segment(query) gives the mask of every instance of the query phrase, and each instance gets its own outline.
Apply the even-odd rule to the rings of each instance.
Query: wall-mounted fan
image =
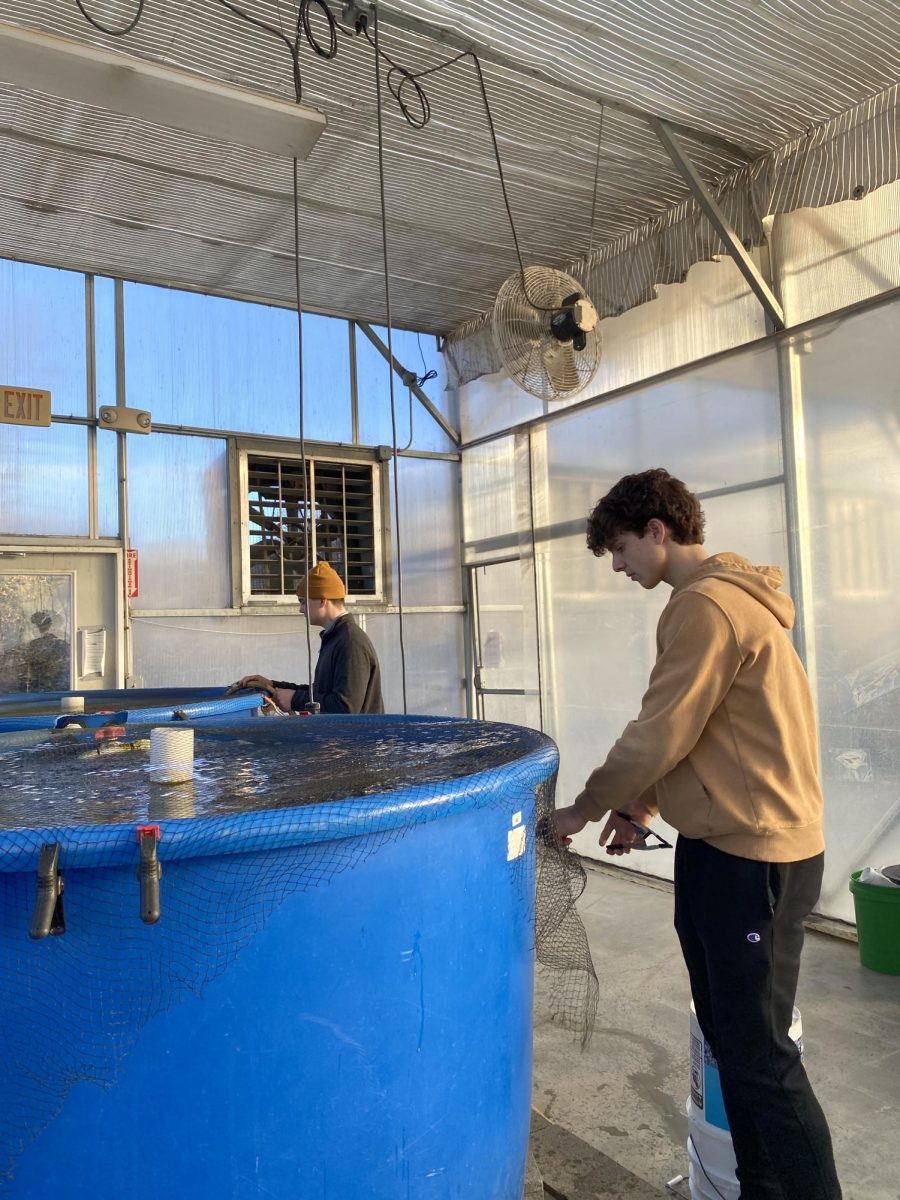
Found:
[[[524,390],[545,401],[564,399],[586,386],[595,375],[600,363],[601,346],[596,309],[576,280],[560,270],[543,266],[527,266],[523,272],[516,272],[505,281],[497,296],[492,313],[492,334],[497,351],[507,372]]]

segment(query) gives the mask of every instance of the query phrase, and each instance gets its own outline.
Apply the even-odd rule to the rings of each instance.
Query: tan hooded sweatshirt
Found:
[[[639,799],[686,837],[703,840],[737,857],[774,862],[797,861],[816,855],[824,848],[815,720],[808,679],[786,631],[793,625],[794,607],[790,597],[778,591],[783,577],[778,568],[757,567],[736,554],[718,554],[708,559],[672,593],[657,628],[657,658],[638,718],[627,726],[601,766],[591,774],[574,807],[591,821]]]

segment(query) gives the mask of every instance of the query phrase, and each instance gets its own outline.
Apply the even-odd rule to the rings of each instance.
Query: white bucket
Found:
[[[188,781],[193,777],[194,733],[193,728],[155,728],[151,730],[149,772],[151,780],[161,783],[174,783]]]
[[[689,1132],[688,1142],[690,1195],[693,1200],[740,1200],[740,1186],[736,1178],[736,1162],[730,1133],[705,1121],[698,1114],[691,1100],[687,1100],[687,1109]]]
[[[63,696],[60,700],[60,710],[65,713],[84,713],[84,696]]]
[[[693,1002],[690,1007],[691,1095],[687,1103],[689,1126],[688,1148],[690,1167],[689,1172],[691,1200],[739,1200],[740,1190],[735,1174],[736,1163],[724,1105],[717,1062],[697,1020]],[[795,1007],[789,1034],[803,1056],[802,1020],[799,1009]]]
[[[697,1020],[693,1002],[690,1007],[691,1099],[696,1118],[722,1130],[728,1130],[728,1123],[725,1111],[717,1062],[704,1036]],[[793,1019],[789,1034],[803,1056],[802,1022],[800,1011],[795,1007],[793,1011]]]

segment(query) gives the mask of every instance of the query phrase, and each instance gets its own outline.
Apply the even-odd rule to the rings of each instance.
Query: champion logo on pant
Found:
[[[761,941],[761,937],[759,933],[755,932],[749,932],[746,936],[746,940],[750,943],[755,944],[759,943]]]

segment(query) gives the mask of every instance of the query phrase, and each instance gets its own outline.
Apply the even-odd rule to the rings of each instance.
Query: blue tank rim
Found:
[[[560,752],[551,738],[533,729],[536,748],[498,766],[432,785],[440,794],[423,798],[422,784],[373,795],[324,802],[312,805],[232,814],[153,820],[160,832],[159,858],[173,861],[291,848],[386,833],[496,805],[503,782],[508,783],[514,771],[535,786],[558,770]],[[93,824],[82,826],[28,826],[0,831],[0,874],[35,870],[43,843],[59,843],[61,868],[98,868],[134,865],[137,859],[137,825],[130,823]],[[306,718],[318,721],[385,721],[383,716],[337,716]],[[471,719],[427,716],[422,719],[451,723]],[[398,722],[416,718],[397,717]]]
[[[54,699],[58,704],[52,711],[40,713],[23,712],[11,715],[0,715],[0,735],[34,730],[51,731],[74,719],[83,722],[86,727],[98,727],[113,720],[120,724],[150,723],[157,724],[176,720],[175,712],[184,712],[192,719],[223,716],[232,713],[246,713],[260,708],[264,702],[264,693],[248,690],[227,698],[224,689],[214,689],[142,689],[51,693],[34,696],[34,707]],[[122,704],[117,708],[102,712],[66,713],[59,710],[58,701],[65,696],[84,696],[90,704]],[[139,699],[151,700],[165,698],[169,703],[136,707],[135,702]],[[184,702],[178,702],[178,691],[184,691]]]

